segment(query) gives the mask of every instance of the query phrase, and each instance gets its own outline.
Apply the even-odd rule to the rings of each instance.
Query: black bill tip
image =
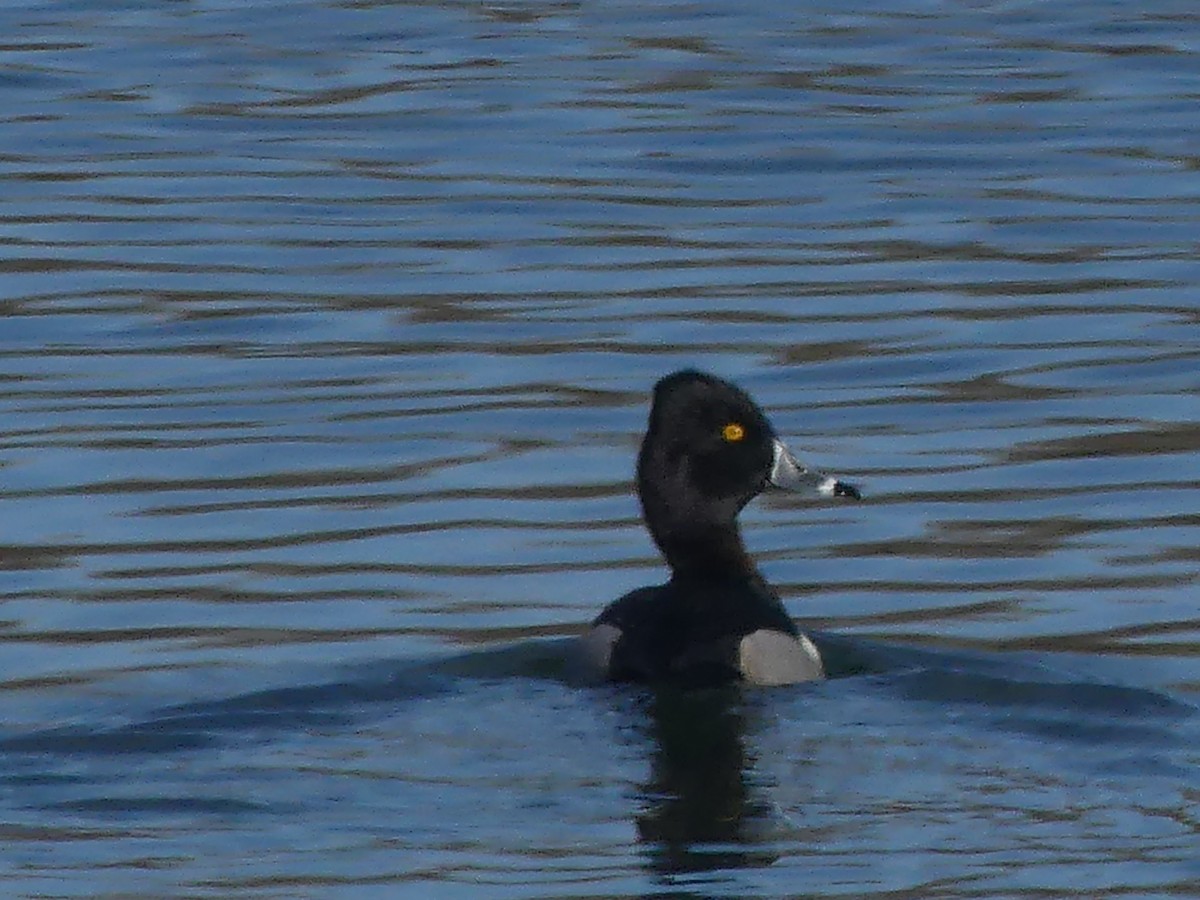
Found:
[[[860,490],[856,485],[839,480],[834,482],[832,489],[833,496],[838,497],[845,497],[861,501],[862,497]]]

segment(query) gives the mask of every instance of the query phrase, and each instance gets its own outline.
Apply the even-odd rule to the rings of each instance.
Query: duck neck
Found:
[[[731,580],[761,582],[761,576],[745,549],[740,533],[736,527],[693,525],[653,536],[672,571],[672,580],[703,579],[709,581],[726,581]]]

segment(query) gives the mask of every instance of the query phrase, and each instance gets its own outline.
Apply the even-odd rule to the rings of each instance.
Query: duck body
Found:
[[[673,572],[666,584],[635,589],[604,608],[581,640],[580,658],[589,679],[703,686],[738,681],[765,684],[786,684],[823,678],[824,672],[818,649],[798,629],[744,548],[736,519],[743,506],[770,485],[832,496],[859,497],[856,488],[801,466],[777,437],[765,415],[743,391],[728,382],[692,369],[662,378],[655,389],[648,428],[638,458],[637,489],[647,527]]]
[[[668,682],[690,687],[706,686],[741,680],[762,684],[784,684],[823,678],[823,668],[818,651],[808,638],[799,632],[776,596],[766,589],[740,582],[698,584],[674,579],[665,585],[636,589],[609,605],[593,624],[583,641],[592,643],[593,669],[611,681]]]

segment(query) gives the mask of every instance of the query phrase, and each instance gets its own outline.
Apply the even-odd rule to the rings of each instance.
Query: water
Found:
[[[16,897],[1183,897],[1200,884],[1200,721],[1198,292],[1200,17],[1189,2],[778,4],[686,3],[10,3],[1,10],[0,242],[0,823],[3,894]],[[629,487],[652,382],[685,364],[711,369],[748,387],[803,458],[863,485],[860,505],[763,498],[744,516],[748,542],[800,623],[817,632],[837,678],[813,687],[688,695],[574,687],[561,675],[564,646],[610,598],[662,576]]]

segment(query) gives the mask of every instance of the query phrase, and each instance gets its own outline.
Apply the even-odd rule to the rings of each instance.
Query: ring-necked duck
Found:
[[[759,684],[776,685],[823,678],[823,665],[815,645],[798,630],[744,548],[736,518],[743,507],[768,486],[859,499],[856,487],[802,466],[777,437],[767,418],[745,392],[728,382],[698,371],[684,370],[665,377],[655,387],[648,427],[637,461],[637,488],[647,528],[672,571],[667,584],[636,589],[607,606],[581,640],[582,665],[592,680],[662,682],[703,685],[739,680]]]

